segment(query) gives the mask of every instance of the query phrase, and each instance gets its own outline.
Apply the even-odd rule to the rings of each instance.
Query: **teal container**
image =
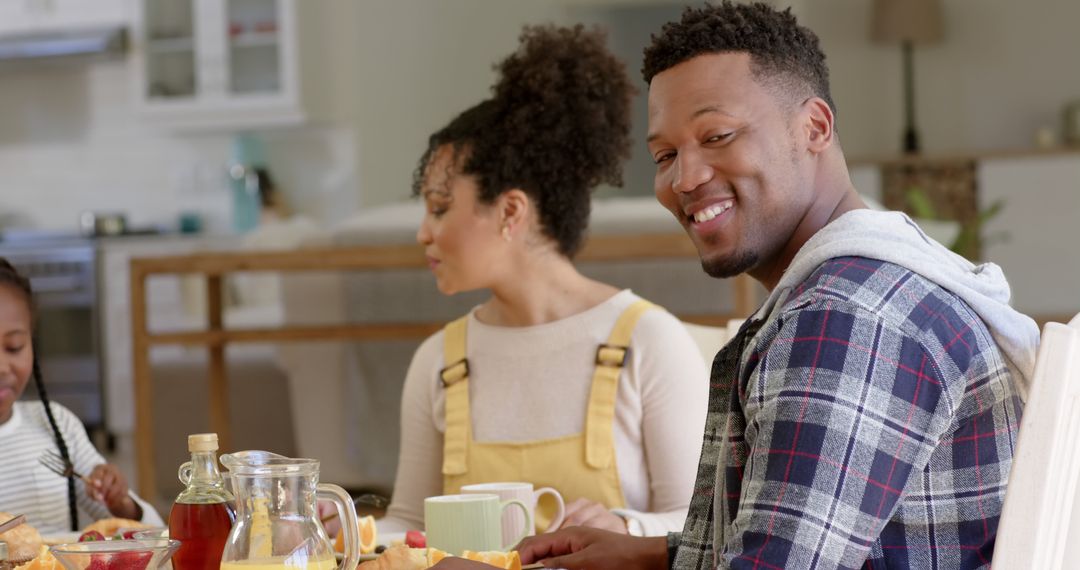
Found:
[[[233,230],[238,233],[245,233],[257,227],[260,221],[261,207],[259,180],[255,168],[266,168],[265,148],[261,139],[250,133],[244,133],[236,136],[233,142],[233,158],[230,168],[230,183],[232,198],[232,222]]]

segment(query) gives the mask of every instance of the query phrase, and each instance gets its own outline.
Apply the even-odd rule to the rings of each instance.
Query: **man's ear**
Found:
[[[834,114],[828,103],[818,97],[812,97],[803,103],[800,115],[802,126],[806,135],[807,148],[814,154],[818,154],[824,151],[834,144],[835,137],[834,124]]]

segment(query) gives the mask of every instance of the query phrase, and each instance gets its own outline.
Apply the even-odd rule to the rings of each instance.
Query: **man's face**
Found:
[[[800,157],[804,155],[797,109],[782,104],[779,97],[751,76],[749,54],[732,52],[697,56],[654,76],[649,89],[649,151],[657,165],[654,190],[658,200],[683,224],[699,252],[704,270],[713,277],[728,277],[749,271],[752,275],[770,270],[809,208],[813,198]]]

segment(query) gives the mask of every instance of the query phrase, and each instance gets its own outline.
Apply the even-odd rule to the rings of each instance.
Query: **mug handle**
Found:
[[[557,513],[550,523],[548,527],[544,532],[552,532],[558,529],[563,523],[565,516],[565,504],[563,498],[559,492],[553,488],[549,487],[545,487],[539,489],[534,492],[534,501],[538,503],[541,496],[545,494],[549,494],[553,496],[557,503]]]
[[[317,496],[331,500],[336,505],[345,539],[344,544],[345,557],[339,569],[355,569],[359,563],[360,549],[360,539],[356,513],[353,501],[349,494],[338,485],[321,483],[317,485]]]
[[[532,514],[529,508],[523,501],[516,499],[513,499],[501,502],[500,514],[502,513],[510,506],[516,506],[520,508],[526,520],[526,524],[523,527],[520,535],[510,542],[510,544],[503,546],[502,551],[510,550],[516,545],[529,535],[530,528],[531,530],[534,524]]]

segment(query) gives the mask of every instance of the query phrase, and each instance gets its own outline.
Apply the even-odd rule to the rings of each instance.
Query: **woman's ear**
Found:
[[[500,219],[500,229],[505,239],[510,240],[513,235],[517,235],[521,228],[525,227],[525,223],[531,214],[532,205],[528,196],[524,191],[515,188],[501,194],[497,201]]]

